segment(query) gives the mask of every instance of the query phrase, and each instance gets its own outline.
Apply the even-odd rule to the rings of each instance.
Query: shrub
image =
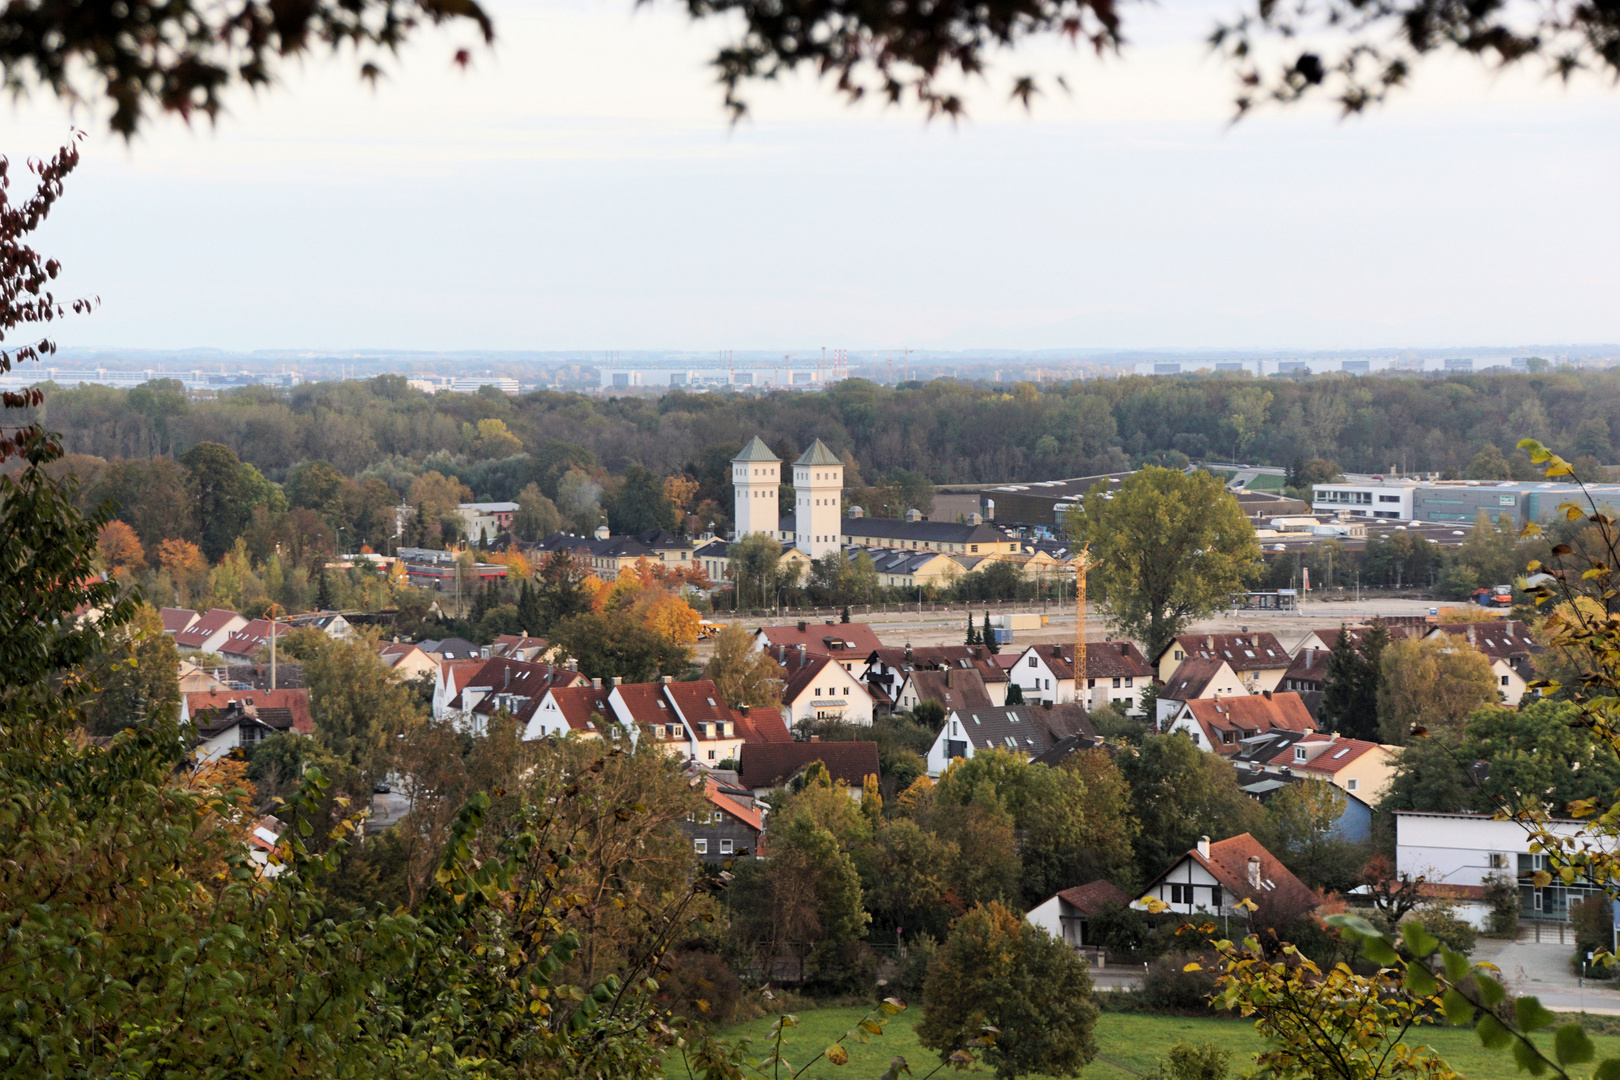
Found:
[[[1571,906],[1570,912],[1576,939],[1576,950],[1572,967],[1578,972],[1589,953],[1614,950],[1614,933],[1611,902],[1607,894],[1594,894]],[[1609,966],[1595,966],[1588,964],[1585,970],[1586,978],[1608,979],[1614,976],[1614,968]]]
[[[1489,875],[1484,879],[1485,899],[1492,906],[1487,922],[1486,934],[1491,937],[1512,938],[1516,937],[1520,911],[1520,900],[1516,883],[1505,875]]]
[[[1165,1060],[1160,1063],[1159,1076],[1164,1080],[1226,1080],[1231,1052],[1213,1043],[1191,1044],[1177,1041],[1171,1048]]]
[[[1179,952],[1166,955],[1150,964],[1145,977],[1142,995],[1145,1003],[1150,1009],[1160,1012],[1207,1014],[1211,1012],[1210,999],[1215,990],[1215,965],[1212,960],[1195,953]],[[1199,970],[1187,971],[1186,966],[1193,963],[1201,965]]]
[[[1476,946],[1478,933],[1473,926],[1456,916],[1448,903],[1430,903],[1413,910],[1413,917],[1421,922],[1425,929],[1447,947],[1464,954],[1471,954]]]
[[[671,1010],[674,1014],[707,1026],[725,1023],[734,1016],[742,991],[742,984],[730,966],[718,953],[712,943],[697,938],[683,944],[666,956],[664,963],[667,969],[659,974],[658,1004]]]

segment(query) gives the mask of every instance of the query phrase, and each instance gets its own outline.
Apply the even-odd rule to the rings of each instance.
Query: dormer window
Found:
[[[1301,763],[1307,759],[1307,750],[1303,747],[1296,747],[1294,751],[1294,760]]]

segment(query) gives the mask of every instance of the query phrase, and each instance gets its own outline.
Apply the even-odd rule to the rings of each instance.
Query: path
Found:
[[[1472,957],[1476,961],[1487,961],[1496,964],[1510,993],[1536,995],[1546,1007],[1561,1011],[1579,1011],[1607,1015],[1620,1015],[1620,988],[1612,988],[1613,982],[1582,981],[1570,969],[1569,961],[1574,949],[1573,942],[1521,940],[1511,941],[1480,938]]]

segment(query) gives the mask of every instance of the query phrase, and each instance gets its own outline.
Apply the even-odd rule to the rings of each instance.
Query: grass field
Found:
[[[1204,1019],[1104,1014],[1099,1019],[1096,1033],[1099,1057],[1083,1071],[1087,1080],[1125,1080],[1155,1073],[1160,1059],[1175,1042],[1216,1043],[1232,1052],[1232,1076],[1240,1076],[1262,1044],[1251,1022],[1234,1019]],[[884,1034],[863,1045],[848,1038],[849,1063],[841,1068],[820,1061],[806,1073],[808,1077],[870,1080],[883,1072],[894,1055],[905,1056],[917,1076],[931,1069],[938,1059],[918,1043],[913,1028],[921,1012],[914,1008],[891,1020]],[[1449,1063],[1471,1080],[1506,1080],[1527,1075],[1517,1070],[1509,1054],[1483,1052],[1472,1030],[1426,1027],[1422,1039],[1439,1050]],[[800,1026],[790,1032],[783,1056],[797,1067],[803,1065],[858,1022],[865,1012],[852,1007],[799,1012]],[[761,1052],[772,1021],[768,1018],[728,1028],[725,1036],[752,1036]],[[1620,1054],[1620,1036],[1595,1037],[1599,1058]],[[667,1067],[669,1080],[686,1080],[687,1073],[677,1057]]]

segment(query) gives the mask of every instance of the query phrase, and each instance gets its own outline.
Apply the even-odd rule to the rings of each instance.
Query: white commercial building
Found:
[[[1396,872],[1424,878],[1429,894],[1455,902],[1457,915],[1483,930],[1490,911],[1484,895],[1488,878],[1504,878],[1517,884],[1521,918],[1568,922],[1570,906],[1590,894],[1603,891],[1595,886],[1554,884],[1537,888],[1531,878],[1536,871],[1549,868],[1545,856],[1531,852],[1531,833],[1521,823],[1472,814],[1396,812]],[[1607,851],[1615,847],[1610,838],[1587,836],[1591,823],[1556,819],[1545,827],[1556,836],[1571,837]]]
[[[1409,520],[1413,518],[1416,482],[1367,484],[1339,483],[1313,485],[1312,511],[1321,514],[1340,514],[1363,517]]]

